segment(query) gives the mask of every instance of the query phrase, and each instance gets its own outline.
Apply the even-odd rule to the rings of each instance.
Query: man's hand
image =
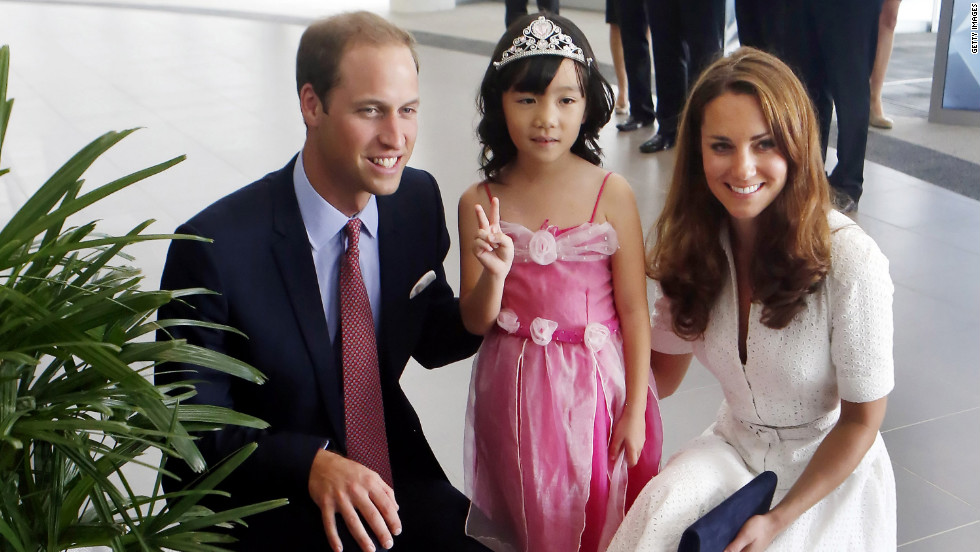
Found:
[[[358,515],[363,517],[383,547],[389,550],[393,545],[392,535],[401,534],[401,524],[397,512],[398,508],[393,489],[386,484],[377,473],[358,463],[326,450],[321,450],[315,455],[309,478],[309,494],[321,511],[324,528],[329,544],[334,552],[341,552],[343,548],[336,524],[336,514],[340,515],[351,535],[365,552],[374,552],[375,548]]]

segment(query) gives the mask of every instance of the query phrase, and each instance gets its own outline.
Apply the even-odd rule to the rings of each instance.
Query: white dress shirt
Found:
[[[298,155],[293,174],[294,187],[304,225],[308,236],[318,280],[322,304],[331,341],[335,341],[340,324],[339,277],[342,256],[346,250],[347,239],[343,230],[349,219],[316,192],[305,173],[302,151]],[[379,219],[376,198],[372,195],[364,209],[350,218],[358,218],[362,221],[359,243],[359,259],[361,271],[368,295],[376,334],[378,330],[380,317],[380,268],[378,234]]]

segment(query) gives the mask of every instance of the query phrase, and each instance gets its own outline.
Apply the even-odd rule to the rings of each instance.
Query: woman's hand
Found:
[[[478,228],[473,247],[474,254],[483,266],[485,270],[498,277],[505,276],[509,271],[513,261],[514,251],[512,239],[500,230],[499,201],[495,196],[491,201],[491,211],[489,219],[481,205],[476,204],[475,209],[478,222]]]
[[[725,548],[724,552],[764,552],[781,530],[778,524],[770,514],[756,515],[750,518],[741,529],[732,542]]]
[[[620,453],[624,453],[628,467],[632,468],[638,463],[645,441],[645,403],[642,408],[627,405],[619,419],[615,421],[609,447],[609,460],[612,464]]]
[[[791,524],[810,508],[824,498],[852,474],[876,439],[886,411],[887,396],[873,401],[861,403],[841,401],[840,417],[834,428],[829,432],[817,449],[806,468],[781,501],[766,514],[750,518],[724,552],[748,552],[763,551],[779,533]]]

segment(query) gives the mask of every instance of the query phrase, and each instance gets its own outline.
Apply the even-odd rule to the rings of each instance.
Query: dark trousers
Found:
[[[647,36],[647,0],[615,0],[619,22],[628,86],[628,98],[630,105],[630,117],[645,122],[653,121],[656,115],[653,99],[650,46]]]
[[[652,9],[648,10],[648,21],[650,26],[657,94],[657,118],[659,122],[659,133],[669,136],[676,135],[678,118],[686,100],[688,90],[703,70],[723,50],[725,0],[647,0]]]
[[[863,191],[863,171],[867,140],[870,104],[870,79],[877,43],[877,29],[882,0],[786,0],[784,44],[776,49],[784,51],[784,59],[797,73],[807,88],[816,109],[820,127],[822,152],[826,158],[832,114],[836,108],[838,135],[837,148],[838,162],[829,177],[831,186],[839,193],[845,194],[857,202]]]
[[[786,29],[786,20],[784,15],[785,7],[783,0],[735,0],[735,13],[738,30],[739,43],[744,46],[750,46],[770,53],[779,57],[783,57],[778,47],[786,41],[783,33]]]
[[[528,0],[505,0],[505,24],[508,28],[516,19],[528,14],[527,8]],[[559,14],[559,0],[537,0],[538,11],[547,11],[554,14]]]
[[[636,119],[646,121],[653,119],[655,114],[660,126],[658,132],[670,136],[676,134],[677,120],[682,109],[690,86],[705,67],[722,51],[724,31],[725,0],[619,0],[620,22],[632,115]],[[653,105],[650,72],[650,47],[645,34],[648,27],[650,32],[657,97],[656,110]]]

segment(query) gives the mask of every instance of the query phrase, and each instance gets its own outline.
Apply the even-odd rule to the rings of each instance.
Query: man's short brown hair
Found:
[[[359,11],[334,16],[316,21],[305,30],[301,38],[297,54],[296,71],[297,89],[298,93],[306,83],[310,83],[315,93],[326,106],[329,92],[340,82],[339,65],[344,53],[353,45],[385,46],[390,45],[404,45],[411,51],[417,70],[419,65],[414,39],[411,34],[374,13]]]

